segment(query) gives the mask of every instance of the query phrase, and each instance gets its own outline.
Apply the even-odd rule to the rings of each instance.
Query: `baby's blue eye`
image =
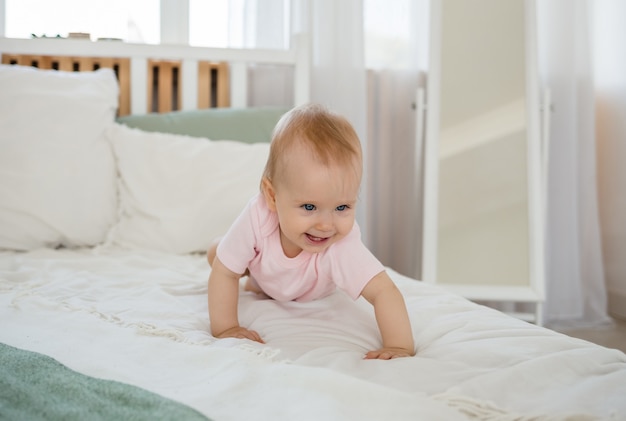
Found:
[[[311,211],[315,210],[315,206],[311,204],[305,204],[301,206],[303,207],[301,208],[303,208],[307,211]]]
[[[341,205],[335,208],[337,209],[335,210],[339,211],[343,211],[347,209],[349,207],[346,205]]]

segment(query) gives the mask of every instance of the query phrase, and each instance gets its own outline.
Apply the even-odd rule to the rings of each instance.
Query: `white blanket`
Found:
[[[206,297],[209,268],[203,255],[184,256],[104,248],[93,250],[38,250],[29,253],[0,253],[0,342],[43,353],[84,374],[126,382],[190,405],[216,420],[243,419],[341,419],[446,420],[486,419],[503,420],[626,419],[626,355],[538,327],[389,271],[407,301],[417,347],[417,356],[389,361],[362,360],[365,352],[381,345],[371,306],[362,299],[354,302],[340,292],[312,303],[281,303],[242,291],[240,301],[240,322],[261,333],[267,345],[241,340],[215,340],[210,334]]]

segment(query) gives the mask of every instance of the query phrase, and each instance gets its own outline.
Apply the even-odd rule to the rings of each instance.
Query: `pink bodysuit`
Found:
[[[260,193],[253,197],[221,241],[217,249],[217,256],[224,265],[233,272],[241,274],[249,269],[251,277],[267,295],[279,301],[309,301],[329,295],[338,287],[354,299],[358,298],[367,283],[385,268],[365,246],[361,241],[359,228],[356,222],[350,233],[341,240],[320,253],[311,253],[303,250],[300,254],[293,258],[286,257],[281,246],[277,214],[268,208],[264,196]]]

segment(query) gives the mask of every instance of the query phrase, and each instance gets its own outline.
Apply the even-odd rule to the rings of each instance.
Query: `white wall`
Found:
[[[596,104],[596,127],[598,151],[598,182],[602,243],[607,286],[609,293],[609,312],[617,317],[626,318],[626,91],[626,54],[624,50],[624,41],[626,37],[626,2],[607,0],[595,0],[594,5],[595,64]]]
[[[5,16],[6,16],[5,8],[6,8],[5,4],[5,0],[0,0],[0,37],[4,37],[5,36],[6,24],[6,20]]]

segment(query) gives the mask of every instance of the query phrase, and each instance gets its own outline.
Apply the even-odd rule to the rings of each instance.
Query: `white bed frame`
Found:
[[[181,84],[179,93],[181,110],[198,109],[199,81],[198,75],[200,63],[226,63],[229,69],[228,106],[235,108],[243,108],[248,106],[248,86],[247,67],[252,63],[294,66],[294,106],[309,102],[310,57],[308,36],[302,34],[294,37],[290,50],[245,49],[231,49],[196,47],[181,45],[159,45],[135,44],[113,41],[92,41],[73,39],[22,39],[0,38],[0,54],[4,56],[21,55],[84,58],[115,59],[129,60],[129,77],[128,82],[130,99],[129,114],[144,114],[149,109],[150,95],[148,85],[149,63],[153,61],[174,61],[180,63]]]

